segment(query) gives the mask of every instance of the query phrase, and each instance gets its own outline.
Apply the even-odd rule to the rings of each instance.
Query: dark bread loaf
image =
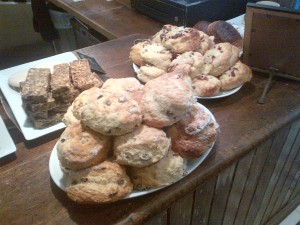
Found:
[[[207,30],[210,23],[211,22],[205,21],[200,21],[196,23],[193,27],[193,28],[203,32],[207,34]]]
[[[243,40],[239,32],[230,24],[225,21],[216,21],[208,25],[207,32],[207,34],[215,37],[214,42],[215,40],[215,43],[229,42],[230,44],[234,45],[239,48],[242,49],[243,44]]]

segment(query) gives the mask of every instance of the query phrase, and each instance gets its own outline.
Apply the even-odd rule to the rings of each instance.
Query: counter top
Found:
[[[75,17],[104,36],[109,39],[113,39],[138,33],[147,34],[154,34],[162,28],[163,24],[160,22],[142,14],[136,10],[131,8],[130,4],[130,0],[82,0],[78,1],[68,0],[50,0],[53,4],[63,9],[71,15]]]
[[[49,156],[62,131],[59,131],[32,141],[26,141],[20,132],[15,128],[6,115],[2,107],[0,107],[0,112],[17,147],[16,153],[0,159],[0,212],[1,224],[141,224],[167,208],[174,202],[193,190],[207,179],[217,175],[221,171],[246,154],[252,149],[285,125],[300,118],[300,109],[299,104],[300,100],[299,83],[294,81],[275,79],[267,96],[266,104],[258,104],[257,101],[262,92],[267,77],[255,74],[250,83],[246,83],[236,94],[222,99],[199,101],[213,113],[220,126],[221,132],[212,151],[206,160],[192,173],[173,185],[148,195],[120,201],[115,203],[101,205],[79,205],[68,199],[65,193],[58,188],[50,178],[49,169]],[[106,77],[120,77],[135,76],[131,63],[127,57],[135,39],[147,37],[143,35],[131,35],[125,37],[78,50],[80,52],[94,57],[106,72]]]

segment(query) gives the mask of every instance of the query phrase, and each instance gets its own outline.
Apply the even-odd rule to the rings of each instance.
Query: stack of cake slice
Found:
[[[23,104],[23,107],[29,119],[35,128],[45,128],[61,122],[63,116],[73,101],[81,92],[94,86],[101,87],[103,82],[97,78],[96,75],[91,72],[88,61],[84,59],[80,60],[76,60],[70,64],[66,63],[56,65],[55,64],[52,75],[49,68],[30,68],[25,81],[21,83],[21,96]]]

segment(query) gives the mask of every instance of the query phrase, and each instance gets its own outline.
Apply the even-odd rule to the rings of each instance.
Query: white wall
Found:
[[[30,3],[24,3],[4,2],[0,2],[0,49],[7,49],[12,47],[19,46],[36,43],[42,41],[40,34],[35,32],[33,28],[32,21],[32,11]]]

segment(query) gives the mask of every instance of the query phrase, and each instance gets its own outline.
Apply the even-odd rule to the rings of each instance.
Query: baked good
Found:
[[[208,27],[211,22],[205,21],[198,21],[193,27],[193,28],[203,32],[207,34],[208,33],[207,31]]]
[[[191,78],[192,79],[202,74],[202,73],[204,69],[204,58],[202,54],[198,52],[194,52],[190,51],[179,55],[172,61],[168,69],[168,72],[170,72],[174,70],[174,68],[178,66],[178,65],[187,64],[191,66],[191,69],[189,74]]]
[[[246,65],[238,61],[237,63],[222,75],[219,77],[221,84],[223,90],[229,90],[237,87],[251,80],[252,76],[252,70]]]
[[[173,56],[171,52],[163,46],[160,44],[155,43],[151,43],[143,47],[141,51],[141,57],[146,66],[148,64],[149,65],[154,66],[158,68],[166,71],[168,67],[171,62]]]
[[[208,50],[204,55],[204,74],[207,74],[215,76],[219,76],[221,75],[231,67],[238,61],[239,53],[239,49],[235,46],[234,46],[229,43],[220,43],[215,45],[212,49]]]
[[[185,172],[184,171],[184,161],[182,157],[181,157],[170,149],[165,157],[158,162],[149,166],[141,168],[135,167],[129,167],[129,175],[133,183],[134,189],[139,190],[146,190],[163,186],[166,186],[174,183],[184,177]]]
[[[215,141],[218,133],[219,128],[218,123],[211,119],[209,114],[202,109],[199,105],[193,105],[190,111],[185,114],[179,122],[169,127],[167,131],[167,135],[171,138],[173,151],[178,153],[181,157],[188,158],[195,158],[199,157],[211,147]]]
[[[50,89],[50,69],[42,68],[30,68],[27,74],[26,79],[21,85],[21,93],[20,91],[21,97],[23,102],[28,103],[46,103],[48,99],[48,93]]]
[[[103,85],[101,89],[107,92],[113,93],[117,93],[124,94],[129,96],[135,100],[139,102],[141,97],[143,86],[136,78],[132,77],[128,77],[124,78],[111,78],[106,80]]]
[[[87,168],[100,163],[105,160],[109,152],[111,144],[111,140],[110,137],[102,135],[91,130],[85,127],[78,120],[78,122],[70,124],[64,131],[60,137],[57,146],[57,150],[58,158],[62,166],[68,169],[82,169]]]
[[[72,83],[70,73],[70,67],[68,63],[64,63],[55,65],[54,64],[53,73],[51,76],[51,83],[50,81],[51,88],[51,92],[53,97],[58,99],[63,102],[72,102],[79,94],[79,90],[75,89],[75,88]]]
[[[154,35],[150,38],[151,41],[157,43],[161,44],[162,43],[162,39],[165,35],[165,34],[171,30],[174,26],[170,24],[167,24],[163,26],[161,30],[160,30]]]
[[[164,74],[157,78],[149,81],[144,86],[143,92],[142,99],[140,103],[142,110],[144,120],[145,124],[158,128],[160,128],[171,125],[179,120],[184,113],[189,110],[192,104],[196,101],[190,77],[188,75],[190,71],[190,65],[178,65],[173,72]]]
[[[195,51],[198,52],[199,52],[203,55],[204,55],[206,51],[212,48],[215,44],[214,40],[214,36],[210,36],[206,34],[203,32],[199,31],[200,39],[200,43],[199,45]]]
[[[144,83],[146,83],[150,80],[154,79],[160,76],[165,73],[167,72],[154,66],[151,66],[147,65],[145,66],[141,66],[137,72],[137,75],[138,79]]]
[[[136,167],[145,167],[157,162],[163,158],[166,154],[170,146],[170,139],[167,138],[165,133],[163,130],[147,126],[148,125],[142,125],[130,133],[120,136],[115,137],[114,142],[114,154],[116,158],[116,162],[120,164],[133,166]]]
[[[49,127],[54,125],[60,122],[61,122],[62,116],[63,118],[63,113],[58,112],[54,112],[50,111],[48,113],[47,111],[47,116],[46,118],[37,116],[32,116],[29,114],[27,114],[28,116],[29,121],[32,123],[33,127],[37,129],[41,129]]]
[[[106,161],[102,163],[91,168],[87,175],[80,178],[81,182],[74,185],[70,185],[66,190],[68,197],[74,201],[80,203],[86,203],[90,204],[99,203],[105,203],[114,202],[121,199],[125,198],[133,190],[133,186],[130,180],[125,171],[119,164],[111,162]]]
[[[73,104],[70,106],[69,106],[66,112],[63,116],[62,121],[66,126],[70,126],[69,125],[74,123],[79,122],[79,119],[76,118],[73,112]]]
[[[95,99],[94,96],[89,96],[87,99],[87,104],[83,104],[81,109],[80,118],[84,125],[95,131],[105,135],[122,135],[128,133],[132,131],[141,124],[142,120],[142,115],[140,107],[136,101],[128,96],[121,93],[111,93],[101,89],[101,93]],[[75,101],[74,103],[74,110],[75,108]]]
[[[209,25],[207,29],[207,34],[215,37],[215,43],[218,43],[227,42],[239,48],[240,49],[242,49],[243,45],[243,39],[238,31],[229,23],[228,22],[219,20],[220,21],[215,21],[210,24]]]
[[[133,45],[131,48],[129,55],[129,59],[135,64],[139,66],[141,66],[145,64],[141,56],[141,52],[144,47],[145,46],[151,43],[151,41],[149,40],[145,40],[140,42],[139,42]]]
[[[18,72],[9,77],[8,82],[9,86],[13,89],[19,92],[20,90],[20,83],[25,81],[27,76],[27,71],[22,71]]]
[[[82,91],[86,90],[92,87],[101,87],[103,83],[102,82],[97,76],[95,73],[91,72],[90,66],[88,60],[86,59],[80,59],[78,60],[72,61],[70,64],[70,71],[72,80],[75,87],[81,91]]]
[[[166,28],[163,28],[164,32],[160,36],[162,45],[169,50],[174,53],[179,54],[189,51],[195,51],[198,47],[200,43],[200,36],[198,30],[192,28],[180,26],[181,27],[174,26],[170,26]]]
[[[213,76],[209,75],[202,75],[193,79],[192,83],[193,85],[193,87],[198,96],[200,96],[204,97],[217,95],[220,91],[221,87],[221,81],[217,78]]]
[[[92,99],[97,99],[99,95],[100,96],[102,92],[99,88],[95,87],[93,87],[80,93],[79,96],[76,97],[72,104],[73,105],[71,109],[72,109],[73,114],[76,118],[80,120],[81,116],[81,113],[84,105],[89,104]]]

